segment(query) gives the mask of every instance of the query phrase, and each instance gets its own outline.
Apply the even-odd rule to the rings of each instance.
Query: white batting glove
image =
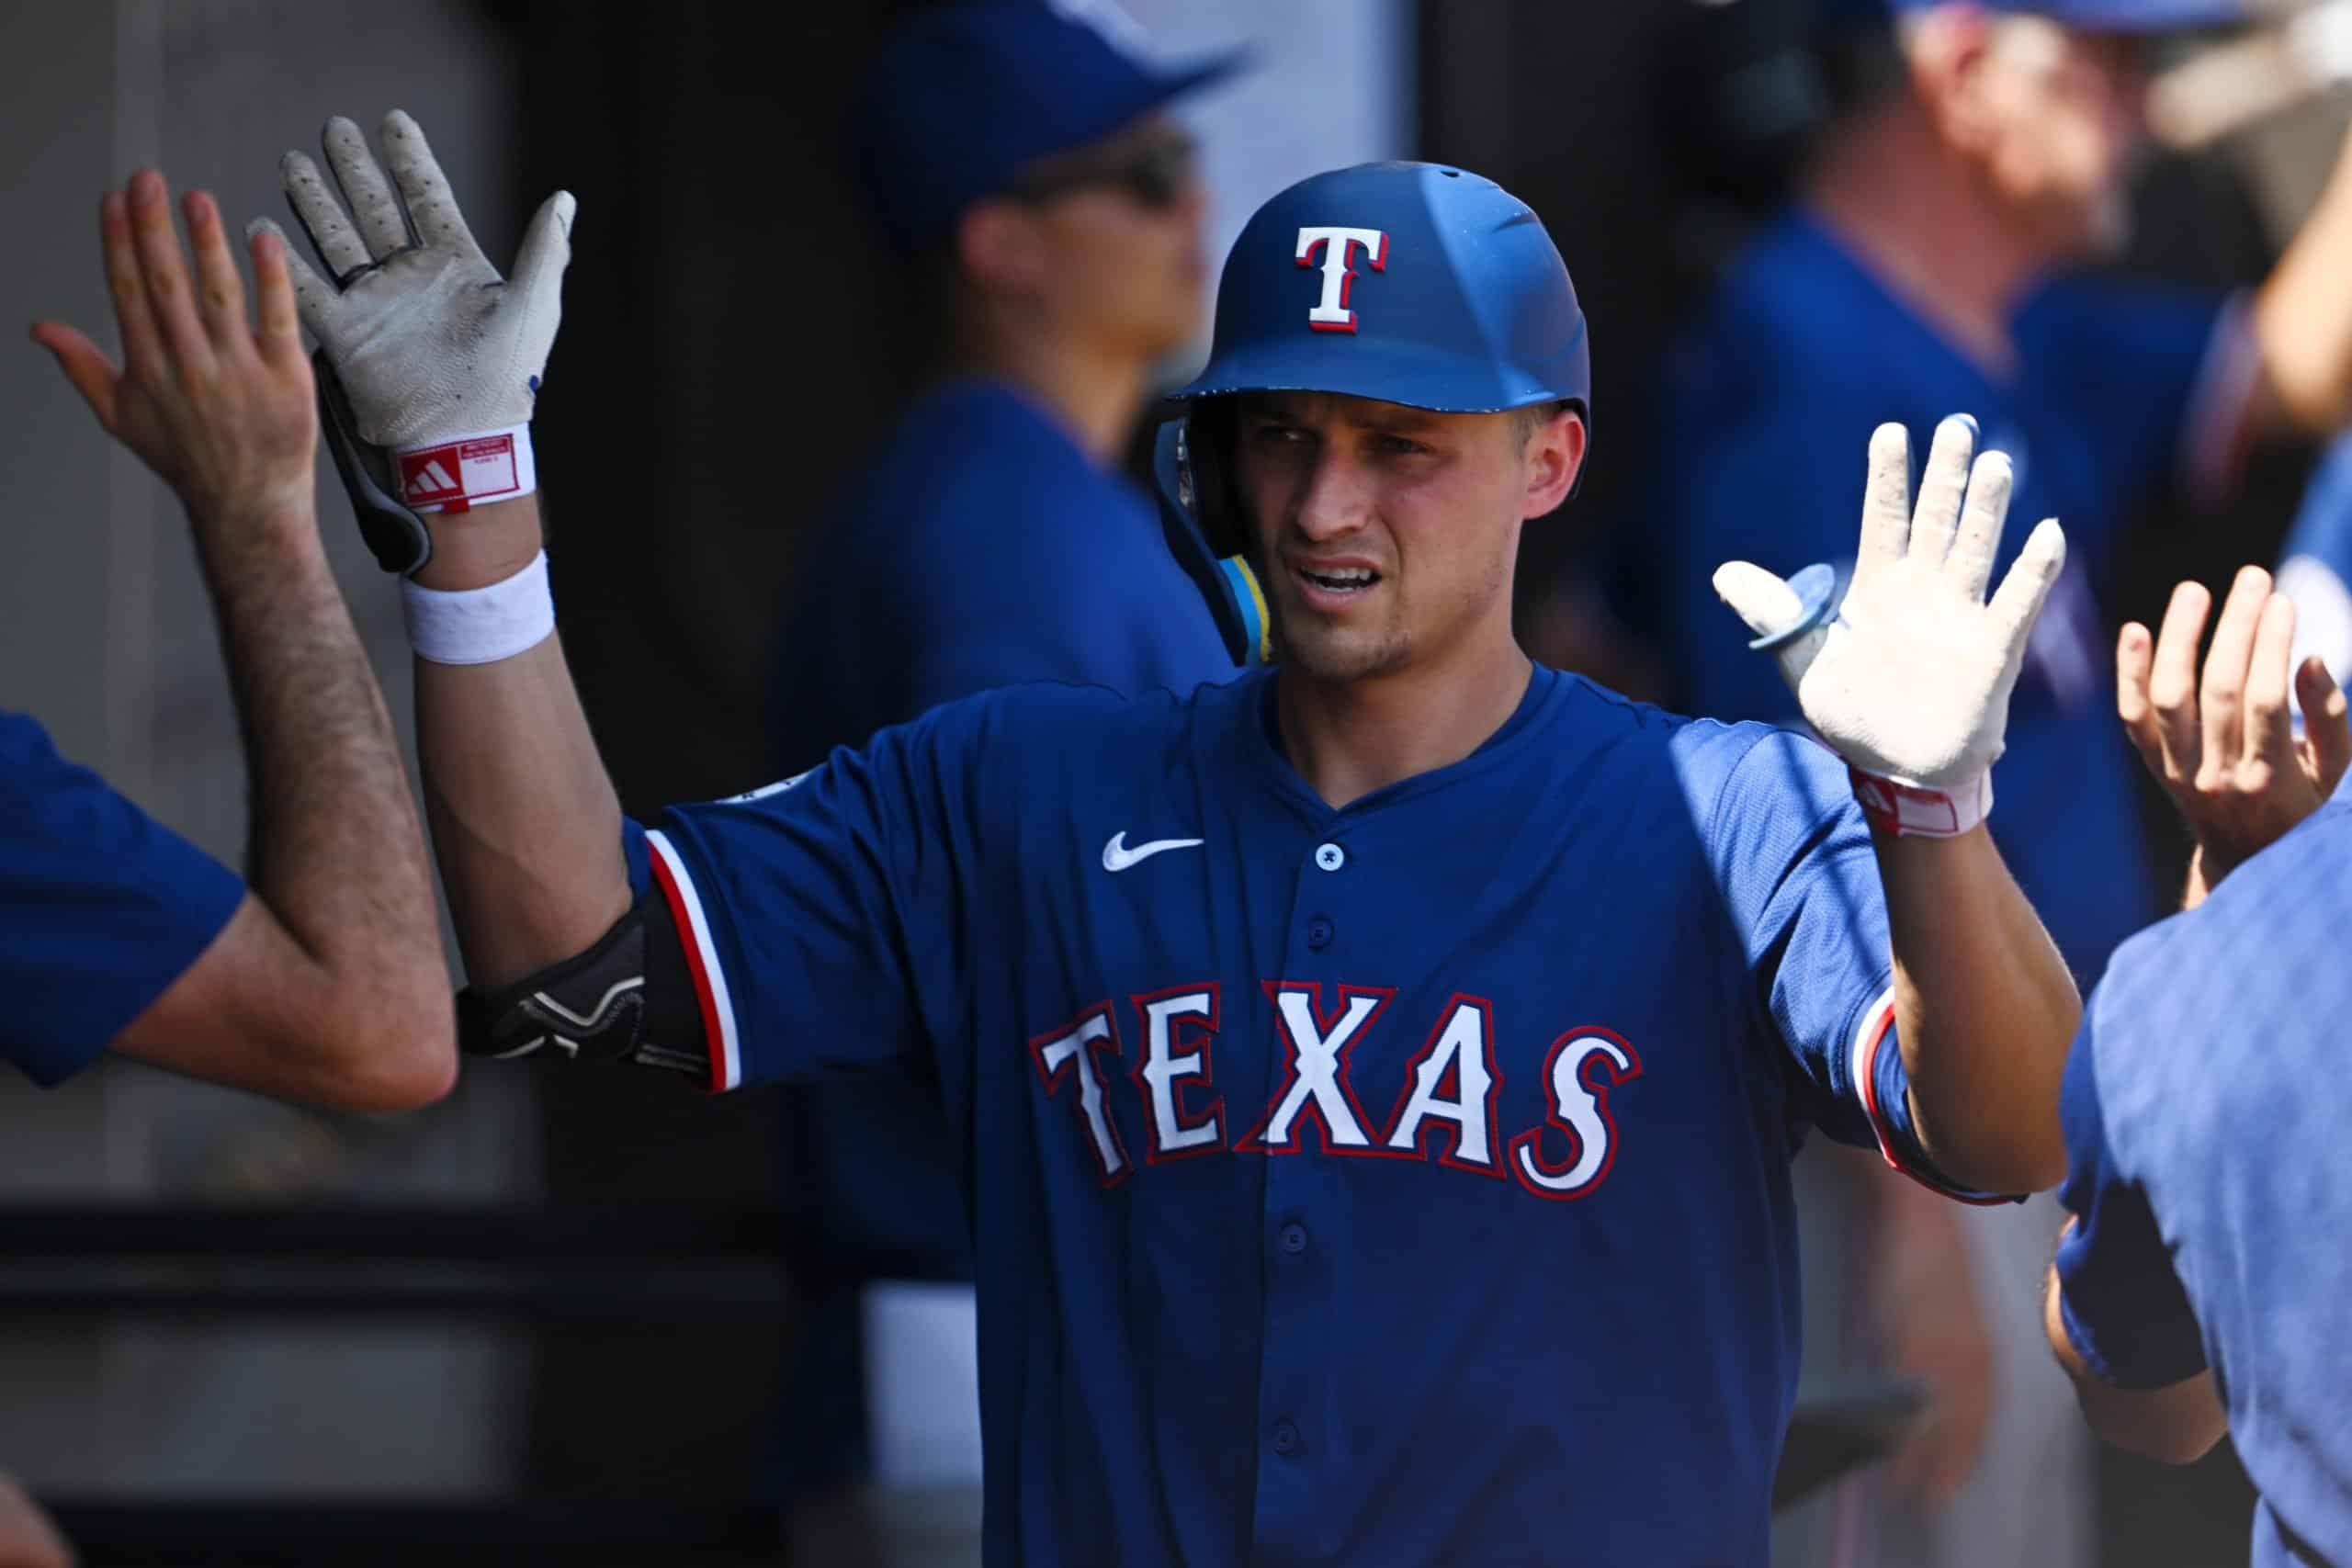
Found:
[[[1807,628],[1801,597],[1783,580],[1747,562],[1727,562],[1713,574],[1716,592],[1762,640],[1802,630],[1772,649],[1809,725],[1850,764],[1859,798],[1876,821],[1896,832],[1955,836],[1982,822],[1991,805],[1989,769],[2002,750],[2007,708],[2034,621],[2064,565],[2065,540],[2055,519],[2041,522],[1988,604],[1984,595],[2014,482],[2009,457],[1994,450],[1971,462],[1977,437],[1974,421],[1960,414],[1945,420],[1936,433],[1915,514],[1910,502],[1910,442],[1904,425],[1882,424],[1871,437],[1860,549],[1840,614]]]
[[[343,201],[333,195],[315,164],[300,150],[286,153],[279,167],[287,196],[332,279],[322,278],[288,248],[300,315],[341,387],[358,441],[390,451],[399,500],[416,511],[462,511],[474,502],[512,498],[537,488],[527,426],[558,324],[575,199],[560,190],[545,201],[527,228],[510,279],[503,279],[476,243],[420,129],[405,111],[388,113],[379,130],[390,181],[355,122],[340,116],[327,120],[322,141]],[[276,230],[261,218],[248,231]]]

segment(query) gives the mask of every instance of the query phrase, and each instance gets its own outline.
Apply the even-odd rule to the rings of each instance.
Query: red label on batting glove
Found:
[[[475,435],[397,453],[398,476],[404,501],[418,511],[464,512],[476,502],[512,498],[535,489],[526,427]]]
[[[1859,802],[1874,825],[1899,836],[1957,837],[1984,821],[1993,801],[1988,775],[1955,792],[1906,784],[1849,767],[1849,779]]]

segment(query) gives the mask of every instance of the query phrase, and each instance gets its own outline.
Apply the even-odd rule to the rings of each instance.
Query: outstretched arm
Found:
[[[2014,481],[2008,458],[1995,451],[1974,459],[1975,422],[1957,415],[1939,427],[1914,512],[1907,433],[1890,423],[1873,434],[1858,562],[1841,610],[1812,616],[1792,586],[1744,561],[1718,570],[1716,589],[1778,658],[1808,722],[1848,762],[1871,827],[1889,916],[1897,1036],[1909,1081],[1913,1124],[1925,1153],[1951,1179],[1989,1191],[2033,1190],[2054,1185],[2065,1171],[2057,1091],[2081,1007],[2073,979],[1984,827],[2010,695],[2033,621],[2064,564],[2064,538],[2053,521],[2041,525],[1989,604],[1984,593]]]
[[[2352,298],[2342,283],[2352,265],[2352,138],[2347,138],[2322,196],[2256,297],[2250,321],[2261,374],[2254,410],[2264,423],[2315,435],[2329,434],[2352,421]]]
[[[415,660],[418,743],[433,841],[471,983],[481,988],[500,987],[589,948],[629,907],[632,897],[622,857],[622,813],[582,708],[559,638],[550,636],[514,657],[469,665]],[[540,526],[536,498],[476,509],[458,526],[439,526],[433,558],[413,580],[427,590],[459,592],[511,580],[540,552]]]
[[[1895,1025],[1910,1085],[1913,1122],[1922,1146],[1939,1169],[1963,1184],[1996,1192],[2033,1191],[2056,1185],[2065,1169],[2054,1110],[2067,1047],[2080,1018],[2080,998],[2062,958],[2015,882],[1984,826],[1951,840],[1897,835],[1874,823],[1873,836],[1886,893],[1895,979]]]
[[[144,170],[102,203],[100,235],[125,357],[120,370],[79,331],[51,322],[34,329],[105,427],[176,491],[187,506],[235,692],[251,785],[250,893],[206,952],[119,1036],[115,1049],[182,1072],[286,1098],[355,1109],[389,1109],[424,1103],[446,1092],[456,1074],[450,992],[421,837],[387,710],[317,536],[312,494],[315,412],[282,245],[265,236],[251,248],[259,291],[257,324],[248,320],[243,287],[212,198],[192,192],[183,203],[195,265],[185,262],[163,178]]]
[[[335,384],[338,448],[348,456],[347,484],[364,469],[379,488],[375,506],[354,494],[380,559],[402,573],[416,669],[419,747],[435,849],[472,984],[493,988],[588,950],[630,906],[617,807],[553,632],[528,429],[556,329],[574,204],[566,192],[549,197],[528,227],[510,278],[500,275],[477,245],[419,126],[397,109],[380,126],[381,163],[352,120],[331,118],[322,137],[333,184],[306,153],[288,152],[280,167],[289,204],[315,249],[322,272],[292,258],[297,301]]]

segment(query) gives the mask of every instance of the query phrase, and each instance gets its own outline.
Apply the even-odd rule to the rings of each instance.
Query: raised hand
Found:
[[[251,243],[258,310],[249,321],[243,287],[214,199],[199,190],[183,197],[193,269],[175,231],[166,183],[153,171],[140,171],[125,191],[106,193],[99,210],[102,249],[123,352],[120,368],[83,332],[58,322],[41,322],[32,330],[103,425],[178,492],[199,525],[295,509],[310,518],[316,421],[311,373],[300,345],[296,307],[282,242],[258,235]]]
[[[388,113],[380,129],[390,179],[355,122],[340,116],[327,121],[322,141],[337,186],[351,208],[347,216],[310,156],[297,150],[286,153],[279,167],[288,200],[330,276],[322,278],[297,255],[291,262],[300,312],[348,393],[360,440],[395,450],[526,423],[559,322],[560,288],[575,202],[566,191],[549,197],[528,225],[511,279],[503,278],[477,244],[421,130],[405,112]],[[253,231],[276,231],[268,219],[256,219]]]
[[[2176,587],[2157,637],[2138,622],[2127,625],[2119,635],[2118,711],[2143,761],[2180,810],[2197,840],[2199,869],[2191,888],[2209,887],[2238,863],[2278,839],[2330,796],[2352,759],[2346,698],[2316,655],[2291,669],[2296,611],[2292,601],[2275,591],[2268,572],[2247,566],[2233,581],[2199,677],[2196,655],[2212,601],[2202,585],[2186,581]],[[2305,736],[2294,736],[2288,696],[2290,680],[2305,718]]]
[[[1996,450],[1974,457],[1976,426],[1964,414],[1945,420],[1937,432],[1915,510],[1911,502],[1909,438],[1902,424],[1883,424],[1871,437],[1860,542],[1841,612],[1775,649],[1806,721],[1859,772],[1916,792],[1962,800],[1956,829],[1971,826],[1970,801],[1989,798],[1984,781],[2002,750],[2007,704],[2034,621],[2064,563],[2064,538],[2054,518],[2040,525],[1990,602],[1984,596],[2014,483],[2010,461]],[[1716,592],[1761,637],[1800,624],[1804,607],[1789,582],[1750,563],[1735,561],[1717,569]],[[1935,831],[1936,811],[1915,813],[1907,796],[1901,809],[1906,830]]]

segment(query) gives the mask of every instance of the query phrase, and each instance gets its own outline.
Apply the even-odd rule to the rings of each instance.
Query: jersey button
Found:
[[[1294,1255],[1304,1253],[1308,1244],[1308,1235],[1303,1224],[1293,1222],[1283,1225],[1279,1232],[1279,1245],[1283,1252]]]
[[[1344,850],[1335,842],[1325,842],[1317,847],[1314,853],[1315,863],[1318,868],[1328,872],[1336,872],[1345,864],[1346,857]]]
[[[1272,1446],[1277,1453],[1285,1456],[1295,1454],[1301,1447],[1301,1437],[1298,1429],[1293,1422],[1286,1418],[1276,1422],[1272,1429]]]
[[[1307,942],[1311,948],[1319,951],[1329,944],[1333,937],[1335,929],[1331,920],[1319,915],[1311,919],[1307,928]]]

